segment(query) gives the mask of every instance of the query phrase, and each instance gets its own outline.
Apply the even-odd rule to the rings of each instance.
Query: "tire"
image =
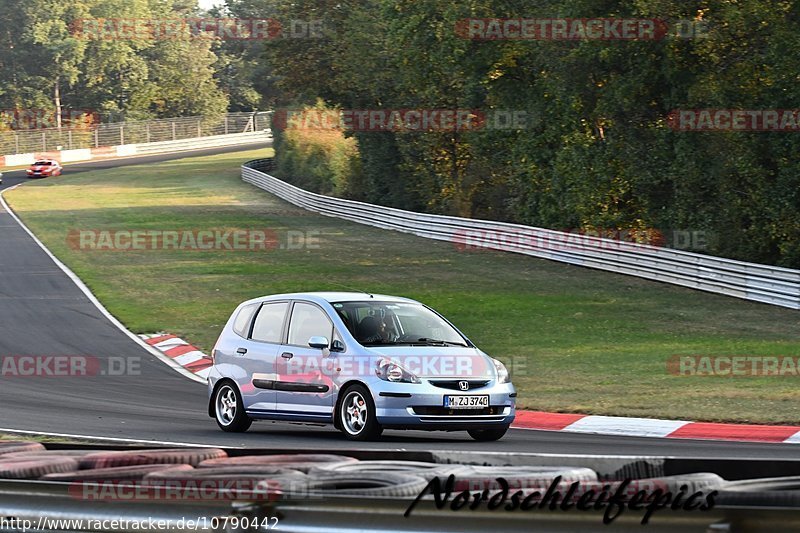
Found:
[[[232,467],[198,468],[200,469],[173,467],[149,473],[144,478],[144,484],[149,485],[157,485],[173,481],[185,482],[185,481],[221,479],[231,481],[259,479],[268,479],[279,476],[283,477],[288,476],[305,477],[304,473],[298,470],[276,466],[236,466]]]
[[[68,457],[76,459],[79,459],[92,453],[98,453],[94,450],[39,450],[37,451],[15,452],[2,455],[2,459],[15,459],[19,458],[36,459],[47,459],[55,457]]]
[[[377,439],[381,434],[383,429],[377,421],[375,405],[371,395],[363,385],[352,385],[343,392],[340,401],[336,410],[337,424],[340,429],[348,439],[356,441],[368,441]]]
[[[228,432],[244,432],[248,430],[253,421],[245,412],[241,395],[237,387],[232,383],[226,381],[216,389],[214,396],[214,417],[221,430]]]
[[[468,430],[468,434],[475,440],[481,442],[485,442],[496,441],[500,439],[505,435],[509,428],[509,426],[504,426],[504,427],[488,429],[476,429]]]
[[[307,494],[295,494],[295,496],[321,497],[334,496],[361,496],[403,498],[416,497],[428,484],[427,480],[416,475],[385,472],[359,472],[350,473],[344,472],[321,472],[309,477]]]
[[[706,493],[716,490],[723,490],[729,483],[715,473],[697,473],[638,479],[631,480],[627,485],[623,494],[625,498],[631,498],[636,493],[643,490],[649,494],[656,490],[677,494],[685,485],[687,493],[701,492]],[[609,486],[612,491],[616,491],[622,482],[618,480],[582,484],[577,496],[588,490],[600,491],[605,486]]]
[[[228,456],[223,450],[215,448],[203,448],[199,449],[156,449],[136,451],[123,451],[101,452],[90,454],[80,459],[80,469],[92,469],[143,465],[166,464],[176,465],[183,464],[195,466],[204,461],[212,459],[224,458]]]
[[[354,475],[378,473],[399,473],[412,475],[424,478],[428,481],[436,477],[447,477],[450,473],[457,474],[462,467],[461,465],[411,461],[371,460],[352,463],[340,463],[322,464],[309,471],[309,476],[333,472]]]
[[[28,441],[0,441],[0,456],[12,453],[23,452],[40,452],[45,451],[45,447],[41,443]]]
[[[175,470],[194,470],[190,465],[176,465],[162,464],[160,465],[145,465],[82,470],[73,472],[49,474],[40,478],[41,481],[78,482],[80,483],[105,482],[137,481],[142,480],[146,475],[165,470],[177,471]]]
[[[540,489],[549,487],[556,477],[561,477],[560,486],[565,487],[576,482],[583,484],[599,484],[597,475],[594,471],[588,468],[568,466],[563,467],[553,466],[511,466],[505,467],[489,466],[476,466],[464,465],[452,472],[455,476],[454,491],[470,490],[468,491],[496,490],[502,488],[496,478],[504,478],[512,489]]]
[[[800,476],[788,476],[781,478],[767,478],[730,482],[721,488],[716,500],[716,505],[745,506],[768,507],[800,507]]]
[[[250,467],[259,468],[267,466],[298,470],[306,473],[317,466],[348,463],[356,463],[357,459],[346,456],[327,454],[282,454],[280,455],[267,455],[234,457],[204,461],[199,465],[200,469],[223,467]]]
[[[7,479],[37,479],[45,475],[53,473],[69,472],[77,470],[78,464],[76,460],[66,457],[61,458],[39,459],[31,459],[21,458],[2,460],[0,458],[0,478]]]
[[[307,476],[299,470],[272,466],[255,466],[243,467],[239,466],[182,470],[166,470],[147,475],[142,482],[145,487],[161,488],[181,487],[187,490],[187,495],[192,495],[192,488],[199,487],[212,491],[214,498],[225,500],[231,499],[262,500],[274,501],[288,494],[306,491],[309,483]]]

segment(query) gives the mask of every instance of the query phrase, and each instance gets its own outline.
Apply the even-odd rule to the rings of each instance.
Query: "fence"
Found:
[[[754,301],[800,310],[800,271],[732,260],[648,245],[624,242],[582,235],[577,240],[574,234],[521,225],[413,212],[316,194],[301,189],[267,174],[272,168],[272,160],[252,160],[242,166],[242,179],[296,205],[315,212],[381,228],[404,232],[431,239],[449,241],[458,246],[481,246],[658,281]]]
[[[270,125],[270,114],[266,112],[231,113],[217,117],[190,117],[100,124],[85,128],[49,128],[0,132],[0,154],[9,155],[27,153],[96,148],[103,146],[114,146],[171,141],[210,136],[261,131],[268,129]]]

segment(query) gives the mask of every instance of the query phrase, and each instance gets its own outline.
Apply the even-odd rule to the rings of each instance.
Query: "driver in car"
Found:
[[[393,342],[397,340],[398,336],[394,330],[394,328],[387,325],[385,318],[373,316],[366,316],[359,324],[359,340],[363,343],[376,343]]]

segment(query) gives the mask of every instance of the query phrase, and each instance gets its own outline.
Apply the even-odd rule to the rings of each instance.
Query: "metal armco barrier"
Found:
[[[267,129],[260,131],[228,134],[157,142],[111,146],[105,146],[97,148],[18,154],[7,156],[0,156],[0,168],[4,166],[25,166],[33,164],[37,159],[54,159],[63,163],[108,159],[138,155],[149,155],[218,147],[262,143],[267,147],[272,140],[271,130]]]
[[[316,194],[299,188],[266,173],[272,169],[272,159],[249,161],[242,166],[242,179],[293,204],[318,213],[376,227],[410,233],[421,237],[452,242],[455,246],[502,250],[594,269],[598,269],[794,309],[800,309],[800,270],[744,262],[653,246],[562,232],[522,225],[474,219],[419,213]]]

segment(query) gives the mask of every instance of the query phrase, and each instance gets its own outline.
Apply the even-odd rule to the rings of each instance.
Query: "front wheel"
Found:
[[[373,440],[381,435],[383,428],[377,423],[375,406],[371,395],[367,389],[360,385],[353,385],[344,392],[344,396],[337,410],[337,425],[349,440],[364,441]]]
[[[216,390],[214,401],[215,409],[215,418],[218,425],[223,431],[230,432],[243,432],[248,430],[253,421],[246,414],[244,408],[242,399],[237,387],[229,383],[225,383]]]
[[[504,427],[489,429],[476,429],[468,430],[468,433],[474,440],[484,442],[500,440],[505,435],[509,428],[509,426],[502,426]]]

